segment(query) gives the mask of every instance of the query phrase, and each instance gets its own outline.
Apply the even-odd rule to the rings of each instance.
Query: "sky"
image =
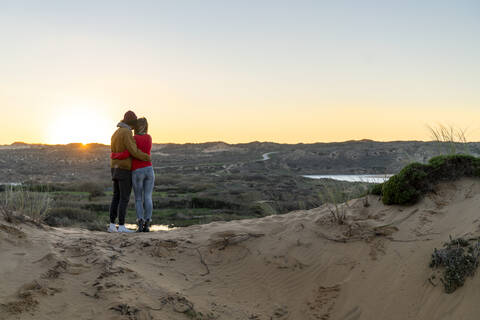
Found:
[[[3,123],[0,127],[0,145],[20,141],[31,143],[109,142],[117,123],[128,109],[147,118],[154,143],[223,141],[233,143],[256,141],[271,141],[283,143],[304,143],[370,139],[383,141],[432,139],[426,126],[441,124],[467,129],[467,140],[480,142],[480,1],[432,1],[355,1],[256,0],[100,1],[0,0],[0,105]]]

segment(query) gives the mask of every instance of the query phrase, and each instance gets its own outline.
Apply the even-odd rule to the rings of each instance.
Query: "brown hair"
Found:
[[[137,117],[133,111],[127,111],[124,116],[124,119],[121,121],[128,125],[132,127],[133,127],[136,125]]]
[[[136,124],[134,128],[134,133],[139,135],[143,135],[148,133],[148,123],[146,118],[144,117],[137,119]]]

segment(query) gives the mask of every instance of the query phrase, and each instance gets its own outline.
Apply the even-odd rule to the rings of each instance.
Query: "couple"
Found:
[[[137,118],[134,112],[129,111],[125,113],[123,120],[118,123],[118,128],[112,136],[111,141],[111,172],[113,183],[113,195],[110,207],[110,224],[107,232],[132,232],[125,227],[125,218],[133,184],[135,199],[135,204],[137,219],[137,232],[149,232],[153,208],[152,197],[155,176],[151,161],[152,138],[148,133],[148,124],[145,118]],[[118,231],[115,222],[118,215],[119,221]],[[134,130],[136,136],[132,136],[132,129]]]

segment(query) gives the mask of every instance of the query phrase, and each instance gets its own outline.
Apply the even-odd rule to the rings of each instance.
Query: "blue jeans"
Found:
[[[137,219],[151,220],[153,208],[152,195],[154,186],[154,182],[155,178],[153,167],[149,166],[132,171],[132,176],[133,188],[135,196],[135,202]]]

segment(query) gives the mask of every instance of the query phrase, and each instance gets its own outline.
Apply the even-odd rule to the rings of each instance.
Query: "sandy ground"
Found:
[[[340,207],[348,215],[343,225],[334,222],[328,206],[258,219],[217,223],[164,232],[144,234],[112,234],[75,229],[41,228],[27,224],[13,225],[0,220],[0,319],[345,319],[478,319],[480,312],[480,276],[467,279],[465,286],[451,294],[445,294],[437,272],[428,267],[432,251],[453,236],[480,236],[480,180],[467,180],[442,184],[417,205],[408,207],[382,205],[377,196],[368,198],[369,206],[365,207],[365,199],[354,200]],[[435,273],[436,279],[428,280]]]

